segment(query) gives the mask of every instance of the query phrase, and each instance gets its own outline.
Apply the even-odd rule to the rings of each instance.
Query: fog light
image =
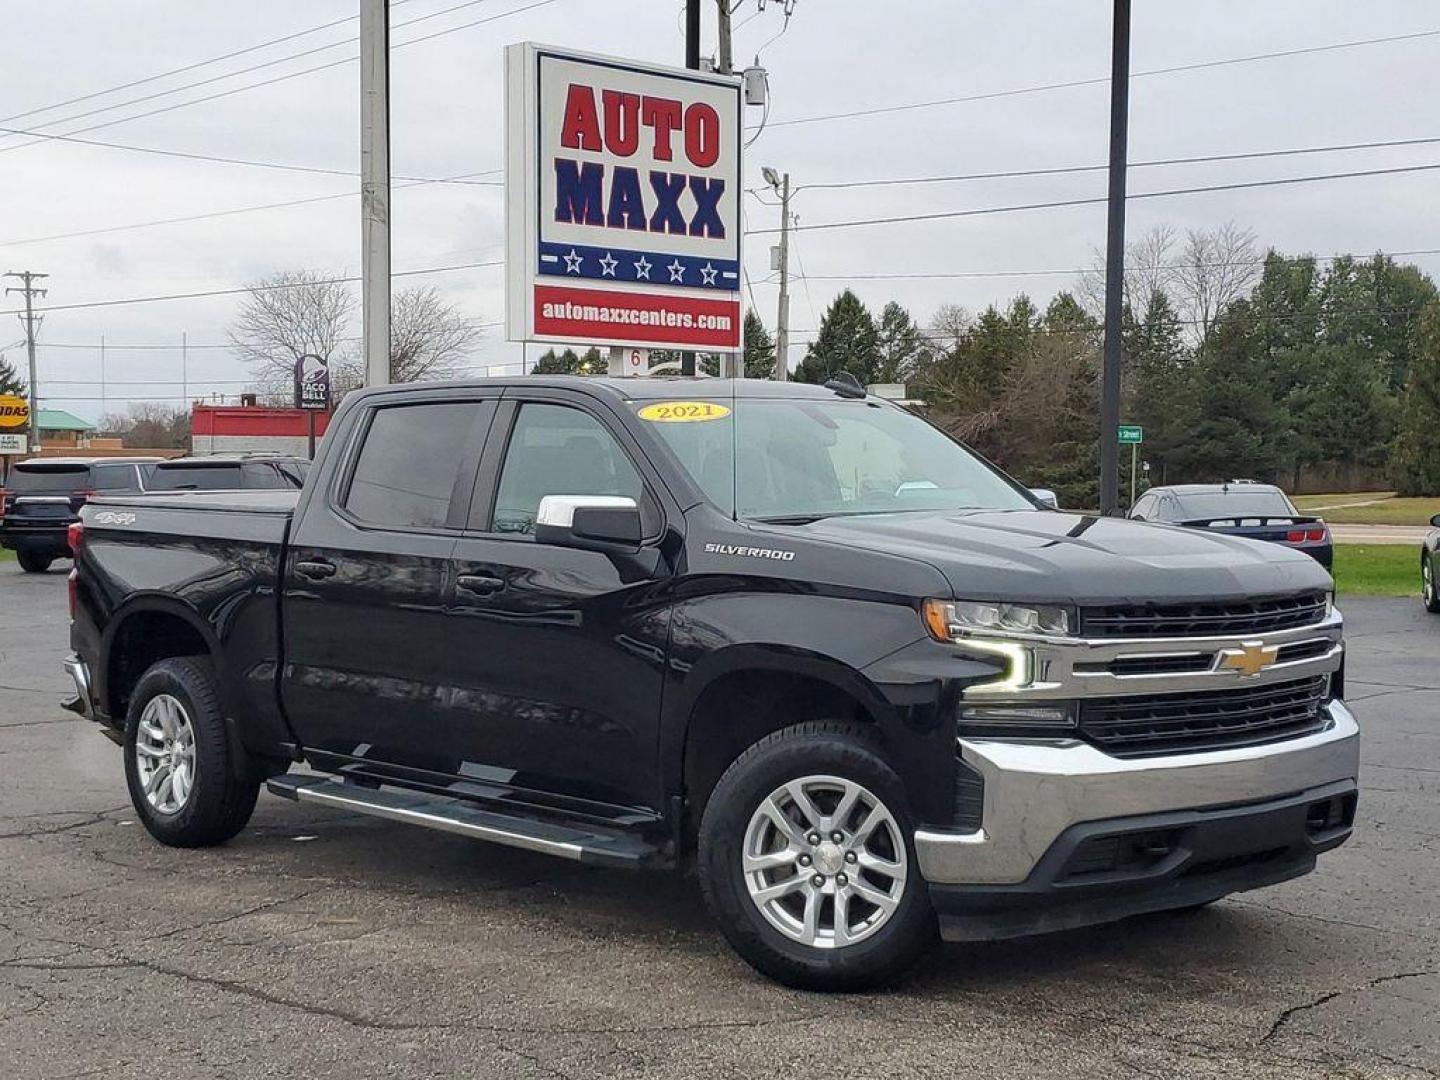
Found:
[[[1073,731],[1076,726],[1074,704],[1070,701],[1016,704],[962,702],[957,716],[962,734],[990,735],[1001,734],[1042,737],[1060,735]]]

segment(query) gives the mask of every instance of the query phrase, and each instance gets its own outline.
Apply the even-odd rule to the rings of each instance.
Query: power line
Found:
[[[358,197],[360,192],[351,191],[315,196],[176,217],[28,238],[0,241],[0,246],[17,246],[76,238],[226,217],[242,214]],[[437,181],[421,180],[395,185],[395,191],[437,183],[461,182],[461,176]],[[462,174],[462,176],[474,176],[483,174]],[[491,182],[496,186],[502,186],[500,182]]]
[[[108,105],[101,106],[54,120],[44,122],[41,126],[47,127],[65,124],[97,115],[220,82],[251,72],[269,68],[308,56],[355,43],[360,39],[356,36],[305,50],[229,72],[211,76],[194,82]],[[391,29],[397,29],[479,4],[490,2],[490,0],[465,0],[458,5],[396,24]],[[352,16],[337,22],[347,22],[359,17]],[[16,117],[7,117],[0,121],[4,123]]]
[[[1336,152],[1428,145],[1440,142],[1440,137],[1423,137],[1314,147],[1288,148],[1273,150],[1226,153],[1131,162],[1129,168],[1138,168],[1213,163]],[[1109,165],[1103,164],[914,177],[813,183],[800,186],[796,191],[915,185],[978,180],[1019,178],[1104,171]],[[748,189],[752,194],[758,189]]]
[[[359,276],[347,276],[326,279],[267,285],[260,285],[186,293],[181,293],[86,302],[50,306],[40,309],[42,313],[110,307],[146,303],[205,298],[328,284],[354,283],[361,280]],[[503,265],[503,259],[484,262],[467,263],[394,272],[392,277],[404,277],[497,266]],[[21,311],[0,311],[0,316],[17,314]]]
[[[359,177],[359,171],[289,163],[264,161],[163,149],[138,145],[80,138],[0,126],[0,133],[31,135],[44,140],[191,160],[324,175]],[[436,183],[477,184],[472,180],[461,180],[393,174],[392,179]],[[464,175],[473,176],[498,174],[503,169],[491,169]]]
[[[342,18],[267,40],[260,43],[166,71],[75,97],[0,118],[0,124],[60,108],[170,77],[244,55],[357,20],[359,15],[351,15]],[[392,8],[408,3],[413,0],[392,0]]]
[[[1069,276],[1098,272],[1094,266],[1039,269],[984,271],[866,273],[807,275],[812,280],[926,280],[1008,278],[1012,277]],[[1428,248],[1362,253],[1344,253],[1327,256],[1304,256],[1318,262],[1332,262],[1342,259],[1367,259],[1378,253],[1393,258],[1440,254],[1440,248]],[[1268,255],[1251,259],[1192,264],[1162,264],[1145,269],[1170,270],[1195,268],[1214,269],[1240,266],[1263,265]]]
[[[144,112],[75,129],[65,134],[70,135],[81,134],[165,113],[193,105],[204,103],[358,61],[358,55],[349,57],[185,101],[174,103]],[[392,51],[525,12],[557,2],[557,0],[537,0],[529,5],[466,23],[391,46]],[[0,153],[21,149],[43,140],[38,140],[0,148]],[[51,123],[59,124],[67,121],[58,120]]]
[[[939,220],[1099,204],[1107,202],[1106,196],[1079,199],[1059,200],[1016,205],[842,221],[793,226],[791,231],[810,231]],[[1440,163],[1431,164],[1221,184],[1128,194],[1127,200],[1136,200],[1268,187],[1427,171],[1440,170]],[[748,235],[774,235],[780,229],[749,230]]]
[[[769,122],[769,128],[775,128],[850,119],[1010,97],[1095,85],[1109,85],[1109,75],[1098,77],[946,98]],[[1428,38],[1440,35],[1440,28],[1418,32],[1334,43],[1324,45],[1185,64],[1132,73],[1132,79],[1179,73],[1326,52]]]

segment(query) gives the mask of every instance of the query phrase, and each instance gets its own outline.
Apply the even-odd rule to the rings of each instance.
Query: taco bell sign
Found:
[[[585,341],[637,347],[733,350],[740,348],[740,207],[741,85],[738,79],[688,70],[642,64],[524,43],[507,48],[507,336],[513,340]]]

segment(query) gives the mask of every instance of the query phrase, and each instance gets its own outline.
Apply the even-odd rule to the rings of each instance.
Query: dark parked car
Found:
[[[1440,597],[1437,593],[1436,581],[1440,573],[1440,515],[1435,515],[1430,522],[1431,527],[1422,544],[1421,561],[1421,573],[1422,599],[1427,611],[1440,614]]]
[[[155,457],[127,458],[36,458],[13,465],[0,494],[0,546],[15,550],[23,571],[37,573],[46,571],[54,559],[71,556],[67,540],[67,527],[78,520],[79,511],[91,494],[129,494],[145,490],[144,475]]]
[[[1322,519],[1302,514],[1279,487],[1248,481],[1230,483],[1182,485],[1152,488],[1138,499],[1128,515],[1133,520],[1158,522],[1198,528],[1287,545],[1308,554],[1327,569],[1331,568],[1333,556],[1332,535]]]
[[[296,491],[303,486],[310,462],[302,458],[274,455],[219,455],[181,458],[161,462],[150,467],[146,482],[146,491],[201,491],[275,489]]]

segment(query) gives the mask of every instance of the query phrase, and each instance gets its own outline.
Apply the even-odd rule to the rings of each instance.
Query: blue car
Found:
[[[1207,529],[1286,545],[1308,554],[1328,570],[1332,567],[1333,543],[1330,530],[1320,518],[1303,515],[1277,486],[1246,481],[1229,483],[1178,485],[1152,488],[1136,500],[1128,515],[1131,519]]]

